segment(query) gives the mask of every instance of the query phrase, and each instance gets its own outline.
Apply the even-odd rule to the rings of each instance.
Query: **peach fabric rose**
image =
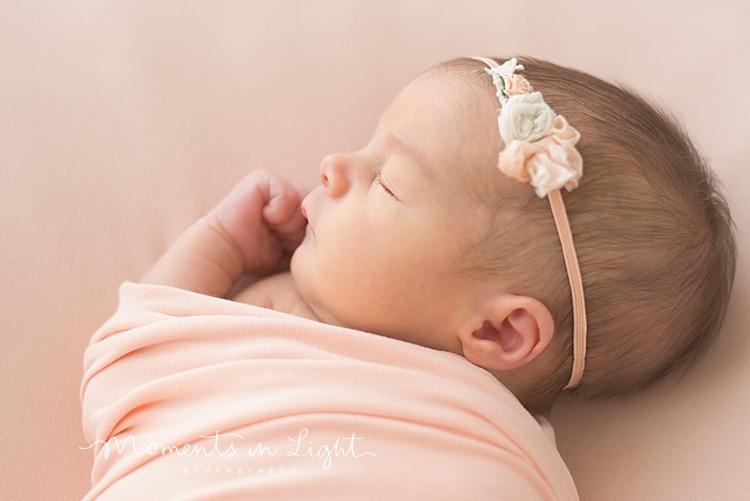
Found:
[[[534,142],[528,142],[521,140],[513,140],[500,152],[498,166],[501,172],[510,177],[523,182],[529,182],[534,188],[537,195],[541,198],[546,196],[550,191],[564,187],[569,191],[576,187],[582,174],[582,157],[575,147],[581,135],[559,114],[554,120],[551,129],[548,135]]]
[[[520,75],[512,74],[504,79],[505,87],[504,91],[507,96],[510,96],[528,93],[532,91],[532,89],[530,85],[526,79]]]

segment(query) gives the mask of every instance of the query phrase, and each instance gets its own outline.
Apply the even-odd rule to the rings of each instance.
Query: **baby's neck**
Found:
[[[232,300],[302,317],[317,321],[321,320],[303,299],[298,290],[290,272],[283,272],[260,280],[250,285],[233,296]]]

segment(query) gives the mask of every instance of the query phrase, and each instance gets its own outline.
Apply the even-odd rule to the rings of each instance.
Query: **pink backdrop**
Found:
[[[615,402],[561,402],[552,413],[561,452],[568,463],[584,500],[741,500],[750,496],[750,324],[749,295],[750,162],[750,1],[660,2],[543,1],[440,0],[199,2],[27,1],[0,0],[0,327],[2,384],[0,499],[78,499],[87,491],[92,458],[81,430],[78,394],[83,352],[93,331],[114,311],[119,282],[138,279],[179,234],[206,211],[251,168],[272,168],[310,187],[316,182],[318,162],[326,152],[358,148],[367,141],[379,114],[401,86],[434,63],[460,55],[531,55],[570,65],[635,88],[678,113],[719,174],[726,187],[737,224],[740,249],[737,283],[724,332],[709,356],[683,381],[670,381],[643,395]]]

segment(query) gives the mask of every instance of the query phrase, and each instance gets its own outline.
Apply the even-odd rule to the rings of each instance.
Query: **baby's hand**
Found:
[[[191,226],[144,277],[143,283],[168,285],[218,297],[226,297],[243,274],[248,273],[260,277],[287,269],[291,255],[304,237],[306,221],[299,208],[306,192],[275,174],[267,171],[256,171],[246,177],[207,215]]]

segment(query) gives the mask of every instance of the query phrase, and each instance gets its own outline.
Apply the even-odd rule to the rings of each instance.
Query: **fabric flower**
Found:
[[[504,91],[507,96],[511,96],[515,95],[528,93],[532,91],[532,89],[530,85],[526,79],[520,75],[513,74],[507,77],[504,82],[505,86]]]
[[[506,103],[508,96],[506,93],[507,79],[512,77],[515,71],[520,71],[524,69],[523,65],[519,65],[516,58],[512,58],[501,65],[484,69],[486,72],[492,76],[493,82],[496,88],[496,94],[502,106]],[[532,89],[529,85],[527,92]]]
[[[546,136],[535,142],[528,142],[521,140],[513,140],[506,144],[505,148],[500,152],[498,166],[501,172],[510,177],[522,182],[529,182],[534,188],[537,195],[541,198],[545,197],[550,191],[564,187],[569,191],[576,187],[582,174],[582,159],[575,146],[581,136],[573,127],[568,124],[564,117],[558,115],[554,119],[551,130]]]
[[[544,102],[541,93],[537,92],[528,93],[510,96],[504,105],[498,119],[499,128],[501,136],[506,145],[515,140],[531,142],[546,136],[552,128],[552,123],[556,116],[553,110]]]
[[[498,67],[487,70],[492,73],[495,73],[504,78],[506,78],[511,75],[518,71],[524,70],[524,66],[517,64],[517,58],[512,58],[505,61],[503,64],[498,66]]]

